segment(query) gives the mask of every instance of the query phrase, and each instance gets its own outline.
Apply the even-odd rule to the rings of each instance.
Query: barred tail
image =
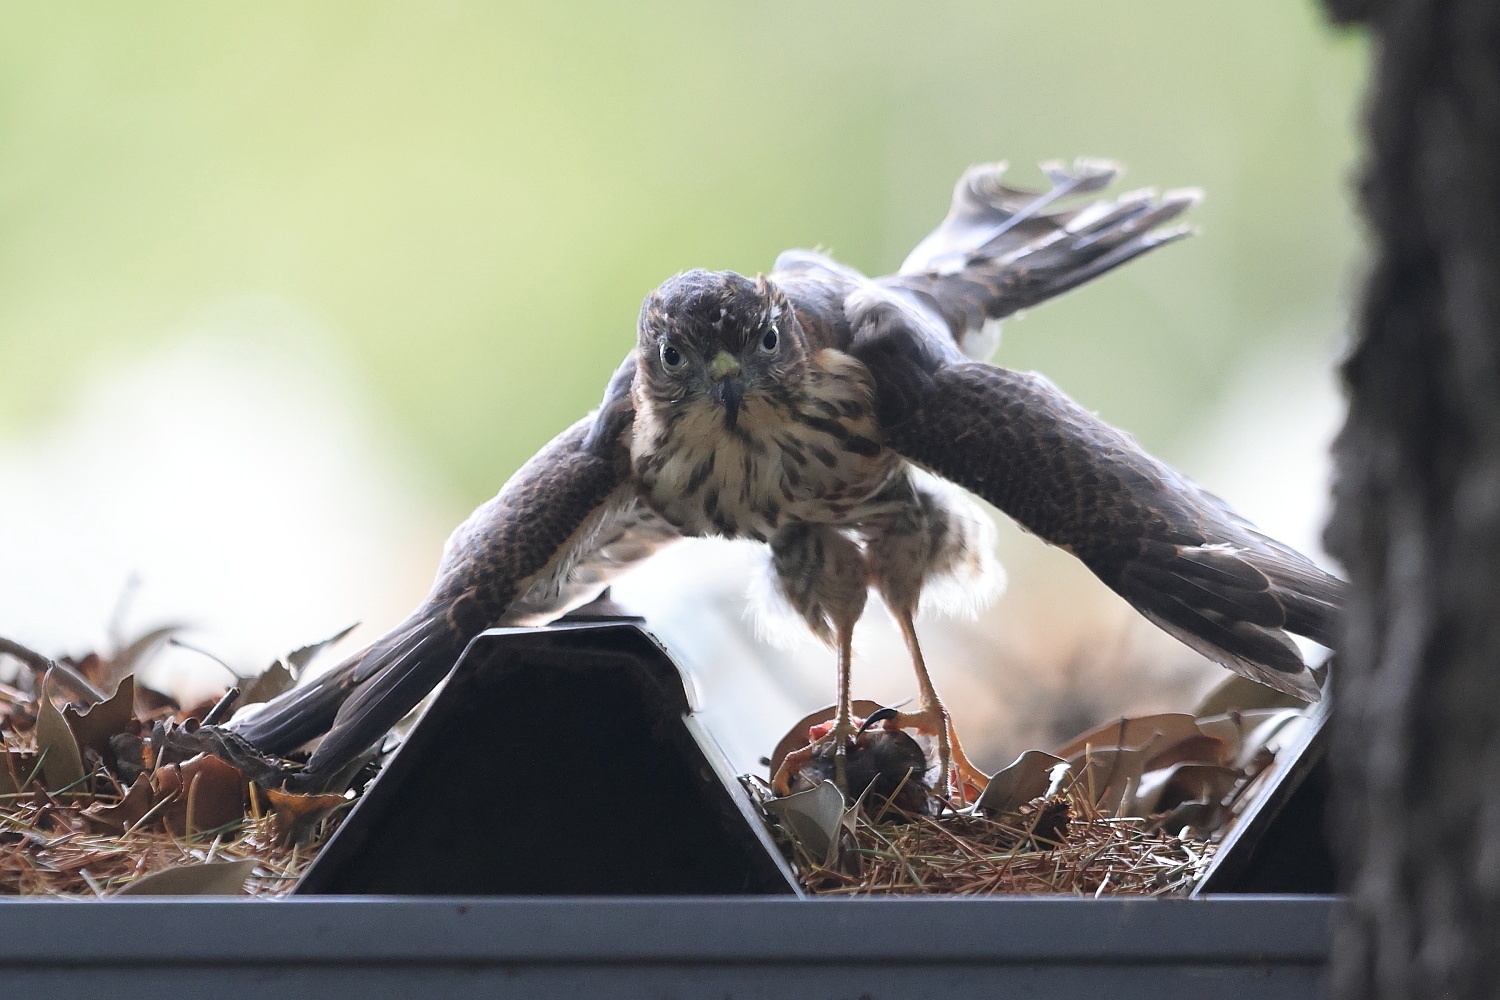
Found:
[[[1013,188],[1001,183],[1006,163],[972,166],[958,181],[948,215],[910,254],[897,274],[878,279],[882,285],[902,290],[943,317],[961,348],[972,357],[987,357],[999,338],[993,322],[1072,289],[1155,248],[1190,234],[1192,228],[1180,225],[1161,229],[1201,197],[1194,189],[1162,193],[1145,189],[1072,207],[1055,207],[1060,203],[1104,189],[1119,173],[1119,167],[1106,161],[1078,159],[1071,168],[1056,162],[1042,166],[1053,186],[1046,193]]]

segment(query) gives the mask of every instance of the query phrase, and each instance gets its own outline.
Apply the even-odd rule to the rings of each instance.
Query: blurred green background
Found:
[[[1003,362],[1037,368],[1150,443],[1164,447],[1180,419],[1217,391],[1248,342],[1280,334],[1343,287],[1354,242],[1343,190],[1352,156],[1351,106],[1363,58],[1359,44],[1332,36],[1308,0],[1231,5],[1178,1],[861,3],[536,4],[463,2],[6,4],[0,39],[0,433],[52,416],[81,363],[142,351],[224,299],[249,293],[280,296],[313,316],[435,474],[477,502],[540,443],[591,404],[631,339],[639,299],[662,278],[686,266],[764,270],[785,246],[822,244],[862,270],[890,270],[942,214],[954,178],[970,162],[1009,158],[1019,179],[1036,181],[1036,161],[1087,153],[1127,163],[1129,184],[1205,187],[1198,240],[1137,265],[1011,329]]]
[[[425,592],[444,532],[546,440],[592,406],[632,340],[640,299],[667,275],[692,266],[766,271],[782,248],[819,245],[872,274],[891,269],[944,214],[953,182],[969,163],[1008,158],[1015,183],[1040,183],[1037,161],[1090,154],[1127,164],[1126,186],[1203,187],[1207,200],[1190,214],[1201,233],[1009,325],[997,362],[1037,370],[1299,546],[1314,545],[1325,475],[1323,447],[1337,413],[1331,371],[1357,269],[1358,231],[1348,206],[1365,45],[1325,27],[1312,0],[1210,5],[1197,0],[626,4],[465,2],[0,3],[0,631],[56,652],[92,641],[130,572],[145,577],[135,619],[189,618],[242,667],[363,618],[367,641]],[[987,631],[958,633],[947,654],[1075,671],[1091,619],[1152,631],[1126,610],[1089,611],[1106,598],[1068,559],[1002,538],[1014,585]],[[824,652],[813,672],[778,681],[792,719],[832,692]],[[1027,565],[1051,558],[1068,585],[1025,582]],[[1150,658],[1122,638],[1114,660]],[[722,591],[739,620],[739,576]],[[665,624],[678,599],[667,596],[651,612]],[[969,710],[996,684],[981,677]]]

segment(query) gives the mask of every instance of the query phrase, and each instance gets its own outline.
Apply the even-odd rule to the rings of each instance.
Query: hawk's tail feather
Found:
[[[1184,238],[1192,233],[1191,227],[1184,225],[1153,232],[1143,228],[1156,225],[1154,218],[1170,218],[1181,212],[1188,203],[1160,204],[1156,210],[1110,232],[1098,234],[1091,242],[1069,240],[1035,251],[1036,255],[1029,263],[1036,273],[1028,283],[1010,288],[998,286],[992,319],[1000,319],[1076,288],[1158,247]],[[993,271],[1008,280],[1005,262],[979,257],[972,266],[980,272]]]
[[[1217,507],[1229,528],[1224,537],[1235,537],[1237,541],[1203,545],[1179,550],[1179,556],[1204,568],[1213,567],[1223,574],[1234,575],[1249,572],[1261,580],[1284,608],[1286,630],[1330,648],[1334,646],[1339,612],[1345,601],[1346,583],[1324,571],[1296,550],[1265,534],[1233,510],[1221,499],[1186,480],[1181,480],[1184,488],[1194,491],[1205,503]]]
[[[1120,171],[1108,161],[1079,160],[1070,168],[1057,164],[1043,165],[1053,188],[1044,192],[1020,190],[1001,183],[1006,164],[988,164],[970,168],[958,182],[948,216],[908,257],[899,273],[881,280],[915,295],[942,315],[960,346],[989,342],[978,336],[986,322],[998,320],[1077,287],[1149,251],[1190,234],[1189,226],[1163,227],[1201,198],[1196,189],[1161,193],[1146,189],[1073,207],[1057,207],[1057,203],[1103,189]]]
[[[955,185],[950,208],[942,223],[908,254],[899,273],[940,272],[955,273],[967,263],[973,253],[983,247],[991,247],[995,257],[1058,231],[1067,221],[1077,217],[1085,209],[1077,208],[1047,212],[1048,207],[1063,200],[1103,189],[1122,171],[1114,162],[1079,158],[1071,169],[1057,162],[1042,165],[1053,188],[1044,192],[1010,187],[1001,181],[1009,165],[1004,162],[975,165],[966,170]]]

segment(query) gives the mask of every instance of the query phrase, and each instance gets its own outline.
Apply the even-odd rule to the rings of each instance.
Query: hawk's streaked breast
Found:
[[[642,496],[662,517],[686,535],[768,540],[783,525],[795,522],[856,523],[862,515],[861,507],[889,481],[901,460],[883,446],[872,402],[873,384],[864,365],[846,354],[827,348],[812,356],[801,384],[773,392],[750,390],[733,427],[726,426],[722,409],[706,399],[666,401],[651,398],[641,382],[637,382],[636,416],[631,445],[632,462]]]

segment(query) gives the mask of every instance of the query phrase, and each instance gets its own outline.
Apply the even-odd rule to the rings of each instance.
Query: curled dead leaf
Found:
[[[145,817],[156,801],[149,777],[143,775],[131,785],[120,802],[113,804],[96,803],[83,809],[81,815],[92,833],[122,833],[133,827]]]
[[[1046,794],[1052,782],[1054,768],[1067,763],[1061,758],[1043,751],[1029,750],[1018,756],[1014,762],[990,777],[988,785],[976,803],[976,809],[991,816],[1014,812],[1027,802]]]
[[[278,839],[284,842],[299,840],[311,832],[313,827],[335,809],[345,805],[348,800],[343,795],[334,793],[314,794],[301,794],[272,788],[263,790],[273,810]]]
[[[1273,708],[1231,713],[1199,720],[1199,728],[1203,733],[1222,739],[1228,747],[1226,763],[1243,768],[1284,728],[1301,722],[1306,717],[1304,711],[1296,709]]]
[[[133,677],[127,676],[120,680],[112,696],[81,711],[69,705],[61,711],[80,748],[95,750],[106,762],[111,760],[110,738],[130,730],[134,716],[135,687]]]
[[[1230,758],[1230,747],[1225,741],[1215,736],[1200,732],[1160,748],[1144,767],[1146,771],[1165,768],[1178,763],[1203,763],[1217,765],[1226,765]]]
[[[145,665],[163,648],[174,634],[181,630],[182,626],[171,624],[147,631],[125,645],[100,665],[96,682],[106,689],[132,675]]]
[[[1242,772],[1237,769],[1203,763],[1178,763],[1165,768],[1148,771],[1141,776],[1129,807],[1131,812],[1144,816],[1168,812],[1186,802],[1218,802],[1224,799],[1242,777]]]
[[[163,823],[167,830],[178,836],[215,830],[242,819],[245,813],[247,788],[243,771],[211,754],[200,754],[179,765],[169,764],[158,768],[151,778],[157,803],[172,796],[172,802],[161,813]]]
[[[1186,830],[1194,836],[1205,837],[1221,825],[1225,807],[1219,802],[1190,801],[1181,803],[1167,812],[1152,818],[1151,829],[1158,829],[1173,833]]]
[[[267,702],[291,688],[299,675],[310,662],[329,647],[339,642],[357,627],[356,623],[323,640],[300,647],[273,663],[259,674],[244,679],[240,685],[241,691],[237,707],[242,709],[246,706]]]
[[[1068,762],[1085,794],[1102,813],[1116,812],[1133,792],[1139,781],[1147,759],[1147,750],[1125,747],[1105,747],[1082,751],[1069,758]]]
[[[240,700],[241,706],[266,702],[287,690],[293,685],[295,679],[292,673],[284,663],[277,661],[258,675],[246,681],[243,685]]]
[[[295,672],[299,672],[327,648],[339,642],[357,628],[359,623],[355,622],[329,637],[325,639],[299,648],[289,653],[285,659],[288,666]]]
[[[1303,709],[1307,704],[1300,698],[1277,690],[1237,674],[1230,674],[1204,698],[1193,713],[1201,718],[1224,714],[1234,711],[1244,712],[1254,710],[1288,708]]]
[[[849,820],[850,811],[843,795],[832,781],[824,781],[813,787],[790,795],[769,800],[764,804],[767,811],[777,817],[797,848],[810,864],[827,869],[833,869],[838,862],[839,831]]]

